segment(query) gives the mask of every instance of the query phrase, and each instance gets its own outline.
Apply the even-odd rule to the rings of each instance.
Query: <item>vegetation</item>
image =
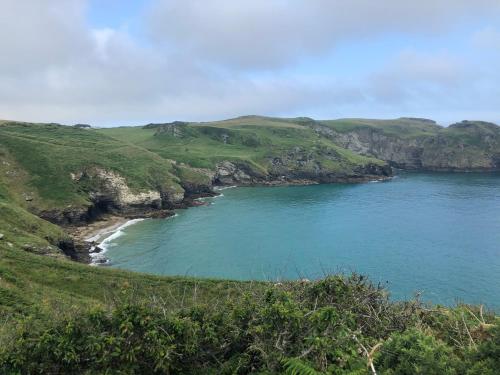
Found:
[[[439,126],[432,120],[413,118],[400,118],[402,119],[386,120],[348,119],[330,120],[320,122],[340,132],[348,132],[363,129],[373,129],[387,135],[403,139],[431,138],[439,136],[442,140],[438,146],[442,147],[449,143],[449,145],[465,145],[479,147],[485,151],[490,149],[500,152],[500,127],[492,123],[477,121],[464,121],[445,127]]]
[[[90,167],[102,167],[117,172],[126,178],[129,187],[139,190],[157,187],[158,183],[175,185],[180,189],[177,178],[174,174],[172,163],[154,154],[130,144],[124,143],[94,131],[52,124],[9,123],[0,126],[0,149],[1,169],[5,171],[0,180],[21,205],[35,209],[63,207],[69,205],[82,206],[89,205],[88,196],[70,176]],[[29,201],[23,198],[27,195],[31,196]]]
[[[238,283],[157,278],[156,282],[164,287],[143,292],[144,281],[154,279],[145,276],[141,286],[123,282],[120,291],[101,304],[76,311],[59,309],[58,313],[49,315],[41,311],[22,318],[7,319],[0,333],[0,370],[4,373],[85,373],[202,374],[245,374],[250,373],[273,374],[365,374],[375,371],[384,374],[497,374],[500,349],[500,328],[498,319],[474,307],[460,306],[454,309],[428,308],[417,302],[389,302],[385,291],[360,276],[353,275],[349,277],[335,276],[312,282],[291,282],[282,284],[260,283]],[[216,288],[216,292],[207,287],[207,283]],[[183,286],[182,293],[174,287]]]
[[[165,158],[179,161],[194,167],[212,168],[219,162],[225,160],[232,160],[241,161],[260,171],[266,171],[269,167],[269,161],[274,157],[280,156],[297,147],[315,154],[318,161],[329,164],[330,169],[340,171],[344,170],[348,171],[357,166],[369,163],[376,163],[383,164],[379,160],[358,155],[340,147],[330,140],[317,134],[302,118],[294,119],[277,119],[254,116],[246,116],[241,118],[209,123],[184,123],[176,122],[169,124],[151,124],[141,128],[137,127],[101,129],[100,132],[120,140],[131,143],[155,153]],[[329,151],[338,154],[337,160],[333,162],[324,156]]]

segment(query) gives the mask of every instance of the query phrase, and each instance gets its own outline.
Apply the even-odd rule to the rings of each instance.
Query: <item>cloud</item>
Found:
[[[167,46],[218,64],[246,69],[271,69],[290,64],[311,55],[323,55],[332,50],[337,42],[363,37],[376,37],[389,32],[430,34],[440,32],[466,20],[476,20],[500,11],[500,3],[495,0],[477,0],[473,2],[466,0],[426,0],[415,2],[396,0],[375,1],[371,0],[288,0],[256,0],[250,1],[212,0],[208,3],[203,0],[155,0],[150,11],[150,31],[153,38]]]
[[[408,48],[395,55],[381,56],[386,61],[379,70],[372,68],[368,55],[361,70],[348,77],[324,65],[321,72],[316,72],[313,65],[307,65],[307,60],[315,58],[319,65],[338,43],[349,43],[361,52],[366,41],[385,38],[389,34],[446,37],[457,25],[484,17],[500,19],[500,3],[496,1],[443,0],[418,2],[349,0],[257,0],[249,1],[153,0],[140,24],[149,29],[138,36],[125,29],[89,26],[86,14],[90,5],[86,0],[3,0],[0,15],[0,118],[70,123],[87,122],[102,125],[130,124],[180,119],[199,121],[250,114],[285,115],[305,115],[321,117],[382,115],[393,117],[409,112],[427,116],[445,111],[449,114],[476,105],[477,113],[496,114],[500,121],[498,89],[491,83],[498,77],[495,60],[473,61],[466,57],[469,51],[458,53]],[[487,29],[480,21],[481,29],[473,38],[478,45],[496,47],[495,29]]]
[[[478,31],[473,35],[471,39],[474,46],[479,48],[483,48],[493,52],[500,52],[500,30],[492,27],[487,27]]]
[[[381,104],[394,106],[423,105],[432,106],[436,101],[441,102],[445,99],[456,98],[455,94],[463,89],[463,85],[471,81],[470,73],[465,65],[456,57],[443,53],[433,54],[421,53],[411,50],[405,50],[398,55],[381,70],[366,78],[368,96]]]

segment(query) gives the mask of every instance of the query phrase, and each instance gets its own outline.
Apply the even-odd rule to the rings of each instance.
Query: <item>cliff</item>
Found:
[[[329,138],[339,145],[352,151],[362,155],[372,156],[386,161],[394,167],[405,169],[418,170],[447,171],[500,171],[500,127],[491,123],[476,121],[464,121],[451,125],[446,128],[438,126],[430,120],[420,119],[404,119],[384,121],[376,120],[341,120],[318,122],[311,125],[317,133]]]

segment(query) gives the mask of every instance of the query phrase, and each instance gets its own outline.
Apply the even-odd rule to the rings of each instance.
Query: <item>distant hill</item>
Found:
[[[439,126],[431,120],[402,118],[393,120],[373,120],[351,119],[322,121],[314,125],[317,132],[331,139],[341,146],[359,154],[379,158],[388,162],[394,167],[406,169],[432,170],[441,171],[495,171],[500,170],[500,127],[496,124],[478,121],[465,121],[445,127]]]

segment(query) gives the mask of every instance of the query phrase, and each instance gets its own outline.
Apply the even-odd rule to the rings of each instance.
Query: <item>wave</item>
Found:
[[[233,186],[218,186],[214,187],[214,190],[219,190],[217,191],[224,190],[238,187],[235,185],[231,185]]]
[[[97,246],[102,250],[97,253],[90,253],[91,260],[91,264],[95,265],[98,264],[105,264],[110,262],[104,255],[108,250],[108,249],[114,245],[112,242],[124,234],[124,229],[146,219],[140,218],[138,219],[134,219],[130,220],[113,230],[109,232],[110,235],[105,237]],[[91,251],[92,251],[96,248],[92,246]]]

